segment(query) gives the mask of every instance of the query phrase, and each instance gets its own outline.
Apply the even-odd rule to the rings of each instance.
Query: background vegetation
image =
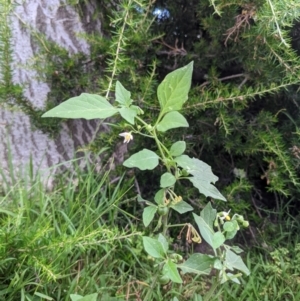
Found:
[[[170,71],[194,61],[193,86],[184,112],[191,126],[188,131],[178,131],[173,135],[186,138],[190,155],[207,162],[219,177],[218,188],[228,200],[227,204],[215,202],[216,207],[240,212],[250,220],[250,228],[238,242],[244,246],[247,242],[251,248],[247,258],[251,274],[241,285],[226,284],[214,300],[299,300],[298,212],[300,147],[299,142],[299,98],[298,93],[299,77],[300,27],[299,23],[300,5],[294,1],[278,0],[187,1],[183,0],[140,1],[130,0],[119,1],[99,0],[94,17],[102,20],[103,35],[96,32],[86,36],[92,47],[91,57],[87,58],[82,54],[70,57],[63,49],[49,43],[50,52],[42,54],[49,63],[46,75],[53,88],[49,96],[49,105],[45,111],[70,97],[86,91],[112,98],[116,79],[131,90],[133,99],[141,106],[157,112],[156,88],[161,79]],[[145,198],[158,183],[156,175],[135,171],[135,184],[127,180],[133,176],[127,174],[115,183],[112,179],[122,170],[119,166],[114,172],[96,175],[91,168],[62,179],[51,195],[44,192],[38,179],[17,182],[8,190],[3,191],[1,199],[0,266],[0,295],[6,300],[69,300],[71,294],[85,295],[98,292],[101,300],[141,300],[149,288],[146,283],[151,282],[151,262],[143,251],[139,237],[141,229],[138,217],[141,209],[133,197],[137,188]],[[183,286],[173,284],[152,290],[154,300],[195,300],[209,288],[209,278],[187,279]],[[10,70],[1,68],[6,72],[1,85],[1,100],[13,96],[19,100],[18,104],[25,107],[26,101],[20,95],[20,87],[11,85]],[[90,151],[98,151],[101,146],[108,146],[112,152],[118,139],[118,131],[102,135],[88,146]],[[45,125],[39,117],[43,112],[26,108],[37,126],[54,135],[58,127],[57,122]],[[197,197],[192,187],[183,187],[186,198],[200,209],[208,201]],[[2,66],[9,66],[9,48],[1,46]],[[151,142],[135,140],[129,152],[140,149],[141,143],[151,149]],[[86,1],[70,1],[80,12]],[[91,62],[88,73],[82,72],[86,58]],[[2,33],[8,35],[6,27],[1,27]],[[166,135],[165,144],[173,138]]]

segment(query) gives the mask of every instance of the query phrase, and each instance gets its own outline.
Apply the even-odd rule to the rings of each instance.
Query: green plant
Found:
[[[130,130],[120,134],[124,139],[124,143],[129,143],[136,134],[152,139],[158,149],[158,153],[148,149],[144,149],[130,156],[122,165],[131,168],[138,168],[142,170],[152,170],[161,164],[167,170],[160,176],[160,188],[154,195],[154,203],[144,199],[139,194],[137,199],[146,205],[143,212],[143,223],[146,228],[154,219],[155,215],[159,216],[154,232],[162,231],[153,237],[143,236],[144,249],[155,261],[151,288],[153,289],[157,283],[165,284],[170,281],[181,284],[185,273],[192,273],[198,275],[209,275],[212,268],[216,270],[216,276],[209,290],[202,300],[210,300],[218,285],[229,280],[239,283],[240,271],[249,276],[249,271],[239,254],[242,250],[235,246],[230,246],[224,242],[233,238],[241,227],[247,227],[248,223],[241,215],[235,214],[230,219],[229,212],[218,212],[208,203],[199,215],[193,213],[194,220],[200,231],[200,235],[192,223],[176,224],[170,224],[170,211],[174,210],[180,214],[191,212],[194,208],[176,193],[176,186],[189,180],[199,191],[207,197],[227,201],[213,184],[219,179],[212,172],[210,166],[198,159],[190,157],[184,154],[186,147],[185,141],[177,141],[168,148],[159,137],[171,129],[190,126],[184,116],[179,112],[188,98],[193,68],[193,62],[168,74],[158,87],[157,92],[160,107],[160,111],[155,121],[150,123],[142,119],[143,110],[134,104],[129,91],[124,88],[120,82],[116,82],[115,106],[111,104],[103,97],[97,95],[84,93],[77,97],[74,97],[45,113],[42,117],[79,118],[91,119],[98,118],[104,119],[119,114],[127,122],[127,126]],[[174,227],[179,227],[186,230],[186,239],[188,243],[201,243],[201,236],[212,247],[213,255],[199,253],[191,255],[185,262],[180,254],[170,250],[170,241],[169,230]],[[151,289],[146,292],[143,300],[150,300]]]
[[[47,300],[70,301],[70,294],[87,295],[96,288],[98,295],[115,294],[115,286],[126,282],[127,274],[136,275],[135,269],[139,264],[135,258],[142,246],[138,246],[136,242],[141,233],[137,231],[124,212],[119,209],[122,203],[131,201],[122,198],[128,189],[128,185],[122,186],[123,176],[112,186],[109,171],[96,173],[93,166],[88,164],[87,170],[82,171],[75,162],[67,162],[74,165],[75,173],[67,174],[57,179],[56,189],[50,193],[44,191],[43,184],[39,179],[27,178],[22,181],[15,180],[13,184],[7,187],[0,196],[0,299],[11,301],[24,300],[28,301]],[[125,220],[130,232],[120,229],[118,222]]]

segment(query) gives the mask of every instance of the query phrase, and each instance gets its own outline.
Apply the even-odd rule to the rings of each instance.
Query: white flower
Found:
[[[125,132],[118,135],[124,137],[124,143],[129,143],[132,139],[133,141],[133,137],[131,133],[132,132]]]
[[[228,221],[231,219],[229,215],[230,211],[230,210],[227,212],[224,211],[219,213],[219,217],[221,221],[227,220]]]

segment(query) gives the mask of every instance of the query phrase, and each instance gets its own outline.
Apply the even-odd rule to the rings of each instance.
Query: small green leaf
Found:
[[[105,98],[98,95],[92,94],[82,93],[80,96],[74,97],[67,100],[63,102],[54,108],[43,114],[42,117],[54,117],[74,119],[81,118],[88,119],[86,120],[101,118],[99,119],[104,119],[112,116],[118,112],[118,109],[112,106]]]
[[[160,105],[162,114],[172,111],[180,110],[188,98],[188,93],[190,89],[193,67],[193,61],[191,63],[168,74],[163,81],[159,86],[157,92],[158,98]]]
[[[179,273],[177,269],[177,265],[169,259],[168,259],[163,268],[163,275],[164,275],[170,278],[170,280],[171,280],[176,283],[182,283],[182,280]]]
[[[223,229],[226,231],[225,235],[226,239],[232,239],[236,234],[239,229],[239,226],[237,221],[236,220],[232,220],[232,221],[224,223],[224,226],[222,227],[226,227]],[[228,229],[226,228],[231,229],[233,230],[225,230],[225,228]],[[230,224],[227,224],[228,223]]]
[[[147,149],[143,149],[143,150],[139,152],[132,155],[131,157],[124,161],[123,165],[130,168],[135,167],[139,168],[141,170],[151,170],[155,168],[159,163],[159,158],[156,153]]]
[[[186,147],[186,142],[184,141],[178,141],[176,142],[171,146],[170,150],[170,154],[173,156],[178,156],[182,155],[185,151]]]
[[[88,295],[87,295],[83,297],[79,295],[70,295],[71,300],[74,301],[97,301],[98,294],[96,293]]]
[[[210,274],[211,270],[211,268],[215,260],[215,258],[211,257],[211,256],[199,253],[195,253],[190,256],[183,264],[178,265],[178,268],[180,268],[184,274],[187,273],[193,273],[199,275],[205,274],[206,275]]]
[[[227,231],[228,232],[236,230],[236,224],[238,223],[234,223],[231,221],[227,221],[229,222],[225,222],[223,226],[224,231]]]
[[[137,115],[137,110],[130,107],[129,108],[125,107],[121,107],[123,108],[118,109],[120,114],[122,117],[124,119],[131,124],[134,125],[134,119]]]
[[[237,233],[237,230],[233,230],[235,231],[226,232],[225,235],[226,239],[228,240],[234,238]]]
[[[230,250],[228,248],[226,251],[225,264],[227,268],[231,270],[235,269],[239,270],[247,275],[251,274],[250,273],[249,269],[247,267],[244,263],[241,257]]]
[[[212,228],[210,226],[202,217],[197,215],[193,213],[193,216],[197,224],[202,237],[212,248],[214,248],[213,241],[214,232]]]
[[[213,225],[216,218],[217,212],[217,210],[212,207],[211,202],[208,202],[201,212],[200,215],[213,231]]]
[[[222,262],[218,259],[217,258],[214,262],[213,268],[214,267],[215,269],[222,270],[223,269],[223,265]]]
[[[143,239],[143,243],[145,251],[151,256],[155,258],[159,258],[162,259],[165,257],[165,253],[164,248],[161,242],[152,238],[144,236]]]
[[[175,184],[176,180],[176,178],[170,173],[167,172],[165,173],[161,176],[160,183],[160,187],[164,188],[169,187]]]
[[[159,205],[164,205],[165,191],[165,189],[159,189],[161,190],[157,191],[154,198],[155,202]]]
[[[163,132],[164,132],[170,129],[182,127],[188,127],[189,125],[184,116],[178,112],[177,111],[173,111],[166,114],[161,121],[157,126],[157,130]]]
[[[169,247],[168,242],[164,236],[160,233],[158,236],[158,240],[162,245],[165,252],[166,254],[167,252]]]
[[[116,98],[115,100],[121,104],[127,107],[129,107],[132,102],[131,97],[131,93],[127,90],[124,87],[118,80],[116,83]],[[123,118],[125,119],[124,116]]]
[[[215,249],[216,249],[220,247],[225,242],[225,238],[223,234],[222,233],[218,231],[219,232],[214,233],[213,236],[212,242],[214,250]]]
[[[171,204],[170,207],[176,211],[181,214],[184,214],[185,213],[193,210],[193,207],[188,204],[188,203],[184,201],[181,201],[175,204]]]
[[[145,207],[143,213],[142,218],[143,216],[143,222],[145,227],[146,227],[150,224],[154,217],[157,210],[157,206],[147,206],[149,207]]]

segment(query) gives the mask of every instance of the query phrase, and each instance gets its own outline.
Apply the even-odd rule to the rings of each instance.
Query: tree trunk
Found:
[[[12,67],[13,72],[12,77],[14,83],[22,85],[23,89],[23,94],[32,107],[43,109],[46,103],[47,95],[51,88],[46,82],[39,81],[37,71],[25,66],[39,51],[39,47],[31,35],[35,32],[44,34],[47,38],[65,48],[71,53],[82,52],[89,55],[90,48],[87,42],[79,37],[78,33],[83,33],[92,28],[100,33],[101,25],[99,20],[92,20],[92,14],[95,9],[95,0],[85,3],[85,10],[81,19],[75,8],[59,0],[25,0],[17,3],[10,19],[12,37],[11,44],[13,62]],[[1,104],[0,111],[0,137],[1,141],[0,150],[0,158],[3,182],[11,182],[12,177],[18,177],[22,173],[28,172],[29,163],[32,162],[32,166],[35,173],[39,171],[46,186],[51,189],[53,182],[53,173],[60,168],[56,166],[62,163],[66,169],[70,164],[64,162],[73,159],[76,148],[89,142],[95,137],[98,121],[75,120],[64,123],[58,136],[53,139],[47,134],[37,129],[33,129],[29,117],[16,105],[13,109]]]

